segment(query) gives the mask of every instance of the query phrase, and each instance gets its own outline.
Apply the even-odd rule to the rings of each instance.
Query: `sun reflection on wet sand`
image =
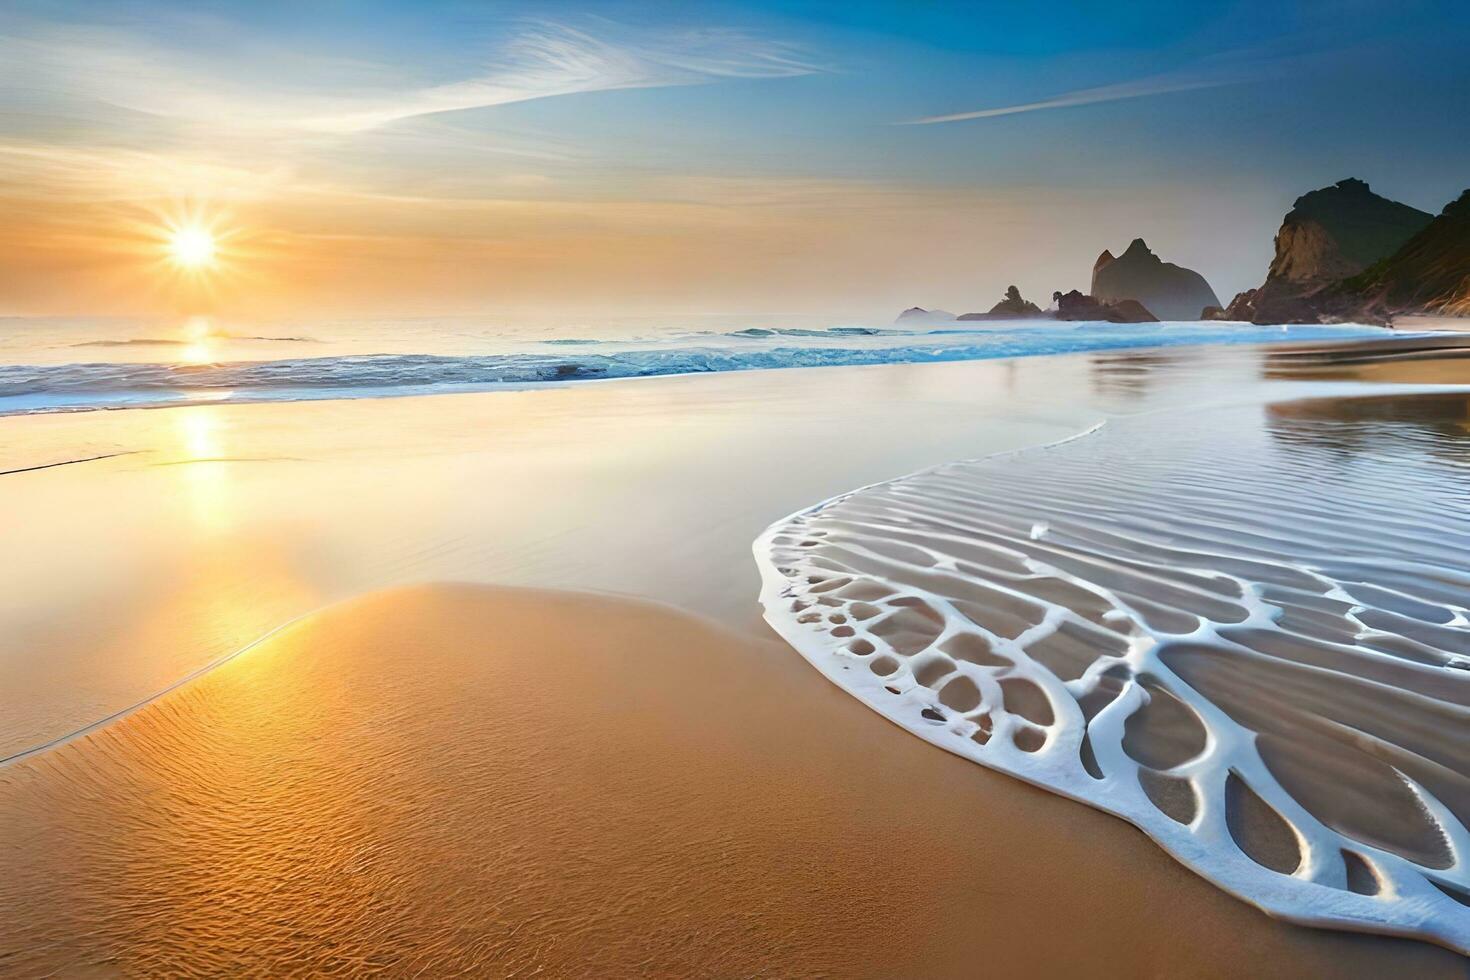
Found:
[[[775,512],[939,458],[1053,439],[1092,419],[1069,408],[1000,426],[985,421],[1025,397],[992,383],[996,367],[970,364],[869,371],[757,372],[485,395],[247,405],[194,404],[159,410],[61,414],[0,420],[17,457],[89,456],[122,448],[134,455],[0,480],[0,537],[22,563],[0,564],[0,684],[11,710],[0,714],[0,753],[23,749],[125,707],[328,599],[407,582],[462,579],[611,590],[659,596],[740,623],[753,623],[754,570],[748,543]],[[857,454],[843,444],[805,444],[784,438],[794,416],[857,427],[877,450]],[[782,475],[780,480],[749,480],[751,459]],[[1069,370],[1085,378],[1086,361],[1046,371],[1048,386]],[[23,631],[22,657],[6,660],[5,646]]]
[[[176,432],[176,463],[186,464],[184,491],[193,523],[199,530],[224,531],[234,524],[230,464],[223,449],[221,418],[213,407],[200,406],[171,410]]]
[[[122,708],[329,598],[407,582],[467,580],[652,594],[741,626],[754,626],[755,570],[748,547],[771,517],[845,490],[944,460],[1001,451],[1073,435],[1111,408],[1129,411],[1262,394],[1260,352],[1217,349],[1146,367],[1151,380],[1123,396],[1098,383],[1093,358],[725,374],[481,395],[248,405],[195,404],[162,410],[60,414],[2,420],[10,456],[44,462],[131,449],[131,455],[0,478],[0,537],[18,561],[0,564],[0,689],[12,697],[0,721],[0,752],[25,748]],[[792,439],[791,420],[861,434],[857,439]],[[220,598],[215,612],[204,612],[209,589]],[[186,615],[177,603],[198,588]]]

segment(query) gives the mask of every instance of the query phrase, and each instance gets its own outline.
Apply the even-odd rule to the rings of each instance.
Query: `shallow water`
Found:
[[[829,678],[891,719],[944,748],[1128,818],[1189,866],[1242,898],[1297,921],[1417,935],[1470,951],[1470,538],[1470,394],[1458,391],[1165,412],[1111,420],[1090,433],[1052,446],[936,468],[845,495],[774,526],[757,544],[768,620]]]

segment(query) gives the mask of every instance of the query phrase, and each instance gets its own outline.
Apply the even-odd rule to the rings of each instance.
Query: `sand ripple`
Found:
[[[1421,936],[1470,952],[1470,399],[1458,393],[1303,402],[1119,421],[1067,444],[941,467],[834,499],[773,526],[756,544],[768,621],[829,678],[899,725],[957,754],[1127,818],[1184,863],[1227,890],[1281,917],[1309,924]]]

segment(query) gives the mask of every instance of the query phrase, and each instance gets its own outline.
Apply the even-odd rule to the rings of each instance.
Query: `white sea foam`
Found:
[[[942,748],[1129,820],[1195,872],[1275,915],[1306,924],[1418,936],[1470,953],[1470,673],[1455,666],[1470,652],[1470,395],[1442,395],[1298,403],[1116,421],[1061,444],[943,466],[837,497],[772,525],[755,543],[767,621],[825,676],[889,719]]]

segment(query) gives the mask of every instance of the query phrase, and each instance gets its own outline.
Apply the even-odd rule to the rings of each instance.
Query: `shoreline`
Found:
[[[1233,460],[1226,512],[1190,504],[1215,492],[1206,462],[1252,432],[1251,411],[1205,408],[1194,422],[1214,431],[1203,446],[1185,443],[1151,458],[1142,440],[1169,439],[1169,420],[1138,415],[1051,444],[947,463],[838,495],[774,522],[754,544],[766,621],[828,680],[889,721],[937,747],[1131,822],[1198,875],[1269,914],[1305,925],[1413,937],[1465,953],[1470,934],[1455,856],[1465,838],[1460,745],[1470,687],[1455,669],[1466,646],[1463,601],[1435,585],[1470,576],[1449,542],[1470,541],[1466,513],[1448,513],[1438,535],[1412,538],[1396,514],[1352,507],[1392,486],[1391,497],[1442,491],[1413,449],[1389,465],[1396,438],[1451,457],[1464,443],[1423,444],[1423,434],[1470,421],[1470,385],[1383,387],[1372,394],[1275,400],[1263,406],[1271,423],[1293,428],[1294,458],[1311,452],[1302,426],[1350,428],[1381,471],[1377,482],[1358,488],[1347,472],[1314,491],[1316,503],[1375,543],[1359,557],[1350,536],[1320,538],[1273,522],[1271,498],[1298,508],[1305,497],[1290,472],[1261,468],[1253,483],[1241,482],[1260,446]],[[1324,766],[1348,784],[1377,781],[1375,753],[1321,731],[1354,732],[1395,759],[1386,785],[1358,785],[1343,799],[1296,776],[1286,791],[1250,744],[1268,733],[1241,726],[1238,714],[1274,719],[1269,738],[1321,743],[1292,765]],[[1182,680],[1165,662],[1176,648],[1221,664],[1233,687]],[[1259,800],[1244,774],[1270,799],[1255,830],[1234,825],[1231,785]],[[1148,494],[1148,507],[1129,510],[1129,492],[1178,480],[1187,471],[1189,495]],[[1389,800],[1400,779],[1412,788],[1407,813],[1381,814],[1363,795]],[[1153,746],[1143,735],[1150,711],[1180,714]],[[1274,702],[1253,675],[1262,672],[1298,693]],[[1418,715],[1443,738],[1411,736],[1396,718]],[[1360,426],[1380,416],[1400,424],[1372,441]],[[1300,467],[1321,471],[1335,462],[1319,453]],[[1362,705],[1360,688],[1375,684],[1376,711]],[[1377,882],[1371,890],[1353,876],[1356,860]],[[1421,585],[1447,605],[1413,598]],[[1209,698],[1231,692],[1228,714]],[[1007,498],[1017,483],[1027,504]],[[1092,477],[1108,491],[1090,496]],[[1129,480],[1108,477],[1131,465]]]
[[[0,658],[0,688],[22,692],[21,710],[0,727],[0,755],[10,755],[76,730],[139,701],[298,615],[372,588],[444,578],[649,595],[747,629],[761,627],[749,546],[772,519],[902,473],[1055,440],[1112,416],[1350,391],[1420,371],[1429,385],[1448,381],[1440,357],[1405,361],[1392,353],[1420,342],[1383,340],[1368,344],[1164,349],[956,363],[728,373],[478,395],[190,407],[171,412],[94,412],[15,417],[0,421],[21,474],[0,479],[0,505],[14,516],[13,547],[32,558],[26,576],[0,574],[0,625],[25,657]],[[87,465],[31,469],[63,460],[122,453]],[[577,487],[599,486],[595,511]],[[66,708],[74,690],[98,693]],[[1458,343],[1441,337],[1422,354]]]

